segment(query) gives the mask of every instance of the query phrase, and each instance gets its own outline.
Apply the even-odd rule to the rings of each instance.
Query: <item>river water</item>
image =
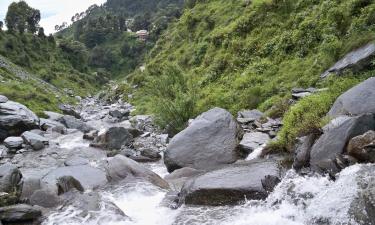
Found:
[[[266,200],[258,201],[245,201],[241,204],[236,206],[216,207],[205,207],[183,206],[175,210],[160,205],[166,194],[165,190],[160,189],[148,183],[141,182],[112,186],[99,192],[103,202],[112,202],[125,213],[130,219],[119,217],[111,210],[107,210],[104,203],[100,212],[95,212],[85,217],[80,217],[80,209],[71,207],[58,210],[50,215],[42,225],[167,225],[311,225],[315,224],[324,225],[357,225],[348,214],[350,205],[357,196],[358,189],[356,179],[359,170],[366,165],[354,165],[343,170],[337,177],[336,182],[324,176],[301,176],[293,170],[287,171],[284,178]],[[62,146],[66,148],[84,147],[88,146],[88,142],[83,140],[81,134],[74,137],[62,137],[56,140]],[[157,163],[143,164],[162,177],[168,174],[162,161]],[[260,151],[256,151],[248,157],[251,159],[258,157]],[[102,123],[96,126],[105,127]]]

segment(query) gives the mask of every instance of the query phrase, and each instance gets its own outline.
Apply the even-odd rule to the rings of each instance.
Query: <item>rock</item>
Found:
[[[177,209],[179,206],[179,192],[175,191],[168,191],[160,204],[160,206],[165,207],[172,209]]]
[[[362,134],[370,130],[375,130],[375,120],[373,114],[367,114],[362,116],[352,117],[340,117],[332,121],[324,128],[324,132],[322,136],[317,140],[313,146],[311,151],[310,162],[310,166],[316,171],[323,172],[327,172],[333,174],[338,172],[343,168],[340,168],[337,156],[341,155],[345,151],[345,147],[349,140],[354,137]]]
[[[204,113],[195,119],[190,126],[178,134],[170,141],[164,156],[164,162],[169,172],[185,167],[191,167],[197,169],[209,169],[221,165],[233,163],[243,156],[238,147],[239,141],[242,136],[242,130],[231,114],[226,110],[219,108],[214,108]]]
[[[88,133],[90,131],[95,129],[91,127],[82,121],[75,118],[75,117],[67,115],[65,115],[59,119],[59,123],[60,122],[68,128],[71,129],[76,129],[84,133]]]
[[[334,65],[326,71],[319,77],[324,78],[325,78],[329,76],[333,73],[340,75],[347,69],[353,69],[357,71],[358,71],[371,64],[373,57],[375,53],[375,44],[371,43],[362,47],[351,52],[346,55]]]
[[[64,115],[54,112],[48,111],[44,111],[44,114],[47,115],[48,119],[55,121],[57,121],[61,120],[61,119]]]
[[[51,171],[46,175],[42,179],[42,188],[49,189],[56,193],[64,193],[74,188],[80,191],[91,190],[104,186],[107,182],[107,178],[105,172],[99,169],[92,167],[88,165],[82,165],[78,166],[59,167]]]
[[[312,93],[308,92],[302,92],[298,93],[294,93],[292,94],[292,98],[295,100],[299,100],[308,96],[312,95]]]
[[[81,118],[80,114],[76,111],[75,111],[74,107],[73,107],[69,105],[63,104],[61,104],[58,106],[61,111],[66,115],[69,115],[74,117],[78,119],[82,119]]]
[[[42,119],[41,117],[40,121],[40,125],[41,129],[45,131],[50,130],[53,132],[59,133],[62,134],[67,134],[67,130],[65,126],[62,124],[56,121],[48,119]]]
[[[40,217],[42,214],[41,210],[37,207],[23,204],[17,204],[19,205],[14,205],[0,208],[0,221],[7,222],[17,222],[34,220]]]
[[[133,128],[129,127],[131,128],[126,128],[131,135],[132,133],[133,138],[135,138],[140,136],[144,133],[143,132],[135,128]]]
[[[299,138],[295,146],[294,155],[294,159],[293,168],[297,170],[304,168],[302,167],[307,167],[309,166],[310,156],[310,152],[313,145],[316,139],[316,135],[312,134],[310,134],[310,135]]]
[[[352,88],[347,91],[338,98],[333,105],[328,114],[331,117],[337,117],[341,115],[345,115],[354,116],[369,113],[375,114],[375,104],[372,103],[375,102],[375,77],[372,77]]]
[[[40,150],[44,148],[46,144],[47,146],[49,143],[48,139],[47,139],[44,137],[29,131],[25,131],[21,136],[25,143],[29,145],[35,150]]]
[[[347,149],[347,153],[357,159],[361,162],[366,163],[375,163],[375,131],[371,130],[362,135],[352,138],[349,142]]]
[[[267,134],[260,132],[253,132],[249,133],[245,133],[242,140],[239,145],[242,150],[248,153],[250,153],[254,151],[256,149],[267,143],[271,140],[268,134]]]
[[[20,191],[22,186],[22,175],[20,171],[15,165],[7,163],[9,164],[0,165],[0,192],[2,192],[11,193]]]
[[[104,148],[110,150],[117,149],[115,150],[120,150],[122,146],[126,146],[130,145],[133,141],[133,137],[128,131],[128,130],[122,127],[111,127],[104,133],[98,136],[90,146]]]
[[[144,131],[152,131],[153,129],[153,121],[152,116],[148,115],[136,115],[130,119],[130,121],[133,127],[139,130]]]
[[[89,131],[90,132],[84,134],[83,137],[83,139],[90,140],[94,140],[98,135],[99,131],[95,130],[93,130]]]
[[[4,140],[4,145],[9,149],[14,149],[16,150],[21,149],[24,142],[25,141],[21,138],[23,137],[9,137]]]
[[[225,205],[236,204],[247,199],[250,200],[266,199],[271,188],[269,184],[274,183],[280,175],[278,164],[272,161],[253,161],[240,164],[232,165],[200,175],[186,182],[180,194],[180,201],[186,204],[203,205]],[[263,185],[267,183],[267,187]]]
[[[89,164],[89,160],[88,159],[77,156],[73,156],[71,157],[64,162],[64,165],[67,166],[76,166],[85,165]]]
[[[9,100],[8,99],[6,96],[0,95],[0,103],[5,103]]]
[[[170,174],[166,175],[164,179],[169,183],[172,189],[176,191],[180,191],[185,182],[189,179],[200,174],[204,173],[204,171],[194,169],[192,168],[186,167],[174,171]]]
[[[128,119],[126,118],[130,115],[130,111],[126,110],[128,111],[121,111],[117,109],[109,111],[109,115],[113,117],[121,120],[122,119]]]
[[[33,193],[40,189],[41,189],[41,182],[39,178],[25,178],[23,181],[21,197],[21,200],[27,200],[31,197]]]
[[[29,200],[30,204],[35,205],[37,205],[46,208],[51,208],[56,206],[60,204],[61,202],[61,200],[56,193],[54,193],[48,190],[36,190],[31,196]]]
[[[13,136],[19,136],[25,131],[38,128],[39,126],[39,118],[31,111],[25,106],[21,104],[12,101],[8,101],[4,103],[0,103],[0,141],[4,140],[6,137]]]
[[[254,122],[252,121],[258,120],[264,116],[264,114],[258,110],[254,109],[255,110],[246,110],[238,112],[238,118],[241,118],[249,120],[249,122]]]
[[[111,181],[120,181],[126,179],[141,178],[155,185],[164,189],[169,189],[168,183],[155,173],[147,169],[136,162],[122,155],[117,155],[112,158],[108,158],[106,166],[107,175]]]

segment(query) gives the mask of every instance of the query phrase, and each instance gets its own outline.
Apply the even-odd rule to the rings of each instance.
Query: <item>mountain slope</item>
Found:
[[[226,108],[235,113],[241,109],[257,108],[268,111],[271,116],[282,116],[289,107],[285,104],[290,97],[290,90],[295,87],[330,87],[329,94],[320,100],[326,103],[319,112],[319,117],[323,115],[335,97],[344,90],[371,75],[375,68],[370,67],[352,77],[350,70],[344,78],[333,78],[327,81],[321,81],[318,76],[348,51],[374,40],[375,22],[375,3],[367,0],[356,0],[334,1],[321,0],[313,1],[275,0],[235,1],[213,0],[211,1],[192,1],[178,22],[174,23],[162,36],[148,57],[146,71],[133,73],[130,81],[141,86],[137,92],[135,101],[139,106],[139,113],[150,112],[156,114],[164,126],[171,125],[179,129],[183,127],[182,120],[176,121],[175,117],[182,117],[184,121],[214,106]],[[320,122],[314,121],[314,125]]]

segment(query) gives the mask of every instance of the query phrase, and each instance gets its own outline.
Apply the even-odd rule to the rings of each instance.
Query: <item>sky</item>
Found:
[[[82,12],[86,10],[90,6],[94,4],[103,4],[107,0],[24,0],[32,7],[38,9],[41,11],[42,18],[40,24],[45,30],[45,34],[53,33],[55,25],[59,24],[60,25],[64,22],[70,22],[73,15],[78,12]],[[13,2],[19,0],[0,0],[0,20],[3,20],[6,14],[9,4]]]

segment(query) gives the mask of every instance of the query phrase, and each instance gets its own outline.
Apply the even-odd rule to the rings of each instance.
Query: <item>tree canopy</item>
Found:
[[[30,33],[35,33],[37,32],[39,28],[39,24],[41,17],[40,11],[31,7],[24,1],[20,1],[18,2],[14,2],[9,5],[5,20],[6,25],[9,31],[12,32],[18,31],[19,33],[23,33],[26,31]]]

